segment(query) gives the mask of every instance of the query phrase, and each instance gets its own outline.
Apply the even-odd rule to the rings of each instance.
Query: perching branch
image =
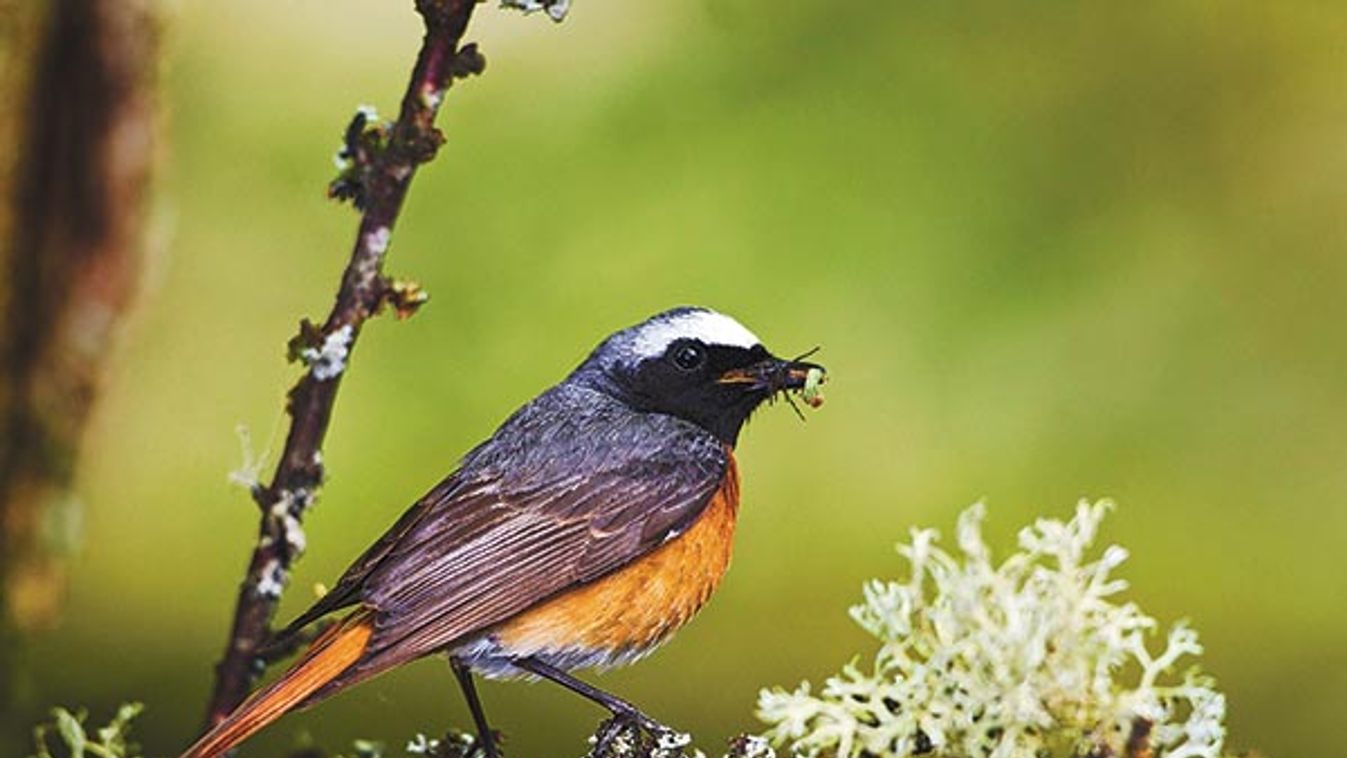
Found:
[[[292,564],[305,547],[301,522],[325,476],[320,451],[345,366],[365,321],[389,304],[405,316],[424,298],[415,287],[392,282],[381,271],[394,225],[417,167],[433,158],[445,138],[433,123],[451,80],[481,72],[484,62],[474,45],[459,46],[477,0],[416,0],[416,10],[425,23],[425,36],[395,123],[369,126],[369,116],[362,111],[353,122],[343,154],[350,166],[330,188],[333,196],[351,198],[362,213],[355,244],[330,313],[321,328],[305,321],[297,338],[291,342],[292,356],[303,360],[309,368],[287,395],[291,423],[282,454],[270,484],[253,486],[253,498],[261,509],[259,536],[240,587],[225,654],[217,666],[215,683],[207,714],[209,724],[218,723],[242,701],[268,662],[260,656],[271,634],[271,623]]]

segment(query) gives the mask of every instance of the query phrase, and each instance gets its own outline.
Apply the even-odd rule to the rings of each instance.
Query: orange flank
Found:
[[[732,454],[720,487],[688,530],[641,558],[597,580],[558,595],[502,623],[494,631],[494,637],[509,654],[525,656],[546,651],[607,652],[618,658],[647,652],[692,618],[710,597],[728,567],[739,500],[739,478],[736,463]]]
[[[180,758],[213,758],[222,755],[293,708],[356,662],[364,651],[373,632],[372,616],[367,610],[358,610],[322,634],[305,653],[279,680],[255,693],[187,750]]]

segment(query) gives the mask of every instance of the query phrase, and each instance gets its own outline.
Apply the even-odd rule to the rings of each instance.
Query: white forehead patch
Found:
[[[639,326],[633,336],[632,349],[639,357],[654,357],[664,354],[670,344],[679,339],[696,339],[708,345],[717,345],[749,349],[761,343],[758,337],[733,318],[717,312],[705,310],[690,310],[671,315],[658,317]]]

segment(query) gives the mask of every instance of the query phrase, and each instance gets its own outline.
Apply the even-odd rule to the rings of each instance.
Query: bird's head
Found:
[[[618,399],[635,410],[669,414],[697,424],[732,446],[743,424],[757,407],[773,397],[804,389],[812,369],[821,378],[823,367],[801,359],[785,360],[772,355],[754,334],[731,317],[705,308],[683,307],[666,311],[608,337],[592,352],[571,377]]]

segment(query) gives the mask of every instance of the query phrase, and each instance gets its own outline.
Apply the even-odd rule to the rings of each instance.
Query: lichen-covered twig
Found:
[[[261,509],[259,535],[238,593],[226,650],[216,669],[215,682],[207,713],[208,724],[218,723],[242,701],[267,662],[261,654],[271,635],[271,623],[292,563],[305,546],[301,522],[324,478],[320,452],[342,376],[364,321],[388,305],[405,315],[425,298],[416,287],[386,279],[382,267],[392,231],[417,166],[431,159],[445,139],[433,123],[451,80],[482,71],[483,60],[474,45],[459,46],[476,0],[417,0],[416,9],[424,21],[426,33],[396,121],[389,125],[370,125],[363,111],[349,130],[345,155],[349,167],[333,188],[334,195],[351,197],[362,212],[356,240],[331,311],[321,326],[305,322],[292,346],[292,356],[304,361],[309,368],[289,393],[287,408],[291,422],[284,449],[270,483],[254,485],[251,495]]]

